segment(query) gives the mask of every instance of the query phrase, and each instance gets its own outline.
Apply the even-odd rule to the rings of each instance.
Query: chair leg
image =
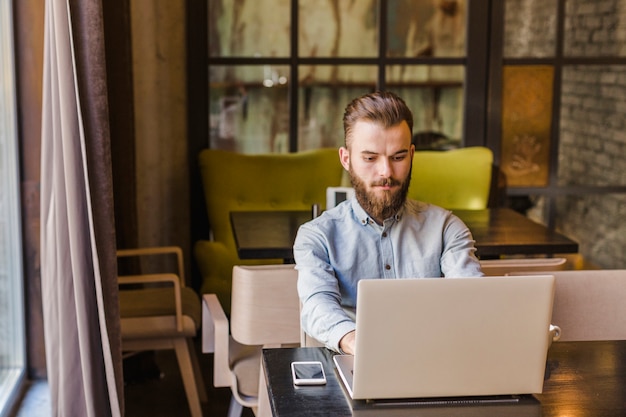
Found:
[[[202,414],[196,382],[189,349],[186,338],[178,338],[174,340],[174,345],[178,363],[190,409],[192,417],[202,417]]]
[[[231,396],[230,405],[229,403],[228,417],[240,417],[242,413],[243,409],[243,406],[236,400],[234,396]]]
[[[203,403],[208,403],[208,398],[207,393],[198,359],[196,350],[192,339],[188,338],[187,342],[190,354],[191,362],[194,373],[195,379],[200,400]]]
[[[265,372],[262,364],[260,364],[259,380],[258,397],[258,403],[256,411],[254,414],[258,417],[271,417],[272,415],[271,407],[269,402],[269,398],[267,388]]]

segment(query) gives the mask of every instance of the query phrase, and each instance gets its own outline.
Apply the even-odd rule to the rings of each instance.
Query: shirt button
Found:
[[[385,269],[388,270],[392,269],[391,268],[391,266],[387,264],[386,266],[385,264]]]
[[[385,237],[387,237],[387,232],[383,232],[382,235],[383,239]]]

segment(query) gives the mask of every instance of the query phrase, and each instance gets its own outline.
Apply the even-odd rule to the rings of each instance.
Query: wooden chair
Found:
[[[566,258],[556,257],[554,258],[530,258],[508,259],[480,260],[480,263],[482,271],[487,276],[500,276],[520,272],[549,271],[564,270],[566,266]]]
[[[560,341],[626,340],[626,269],[615,270],[573,270],[544,272],[555,276],[556,283],[552,322],[561,328]],[[542,274],[538,270],[535,274]]]
[[[279,347],[287,345],[299,346],[300,336],[299,304],[297,292],[297,272],[293,265],[258,265],[254,266],[234,266],[232,274],[232,294],[230,323],[215,293],[203,295],[203,316],[202,333],[203,353],[214,353],[214,368],[213,383],[215,387],[230,387],[232,394],[228,415],[231,417],[240,416],[243,407],[257,408],[259,400],[260,359],[262,348]]]
[[[201,309],[199,297],[192,289],[185,286],[182,249],[176,247],[159,247],[155,248],[126,249],[117,251],[118,258],[175,255],[177,273],[156,273],[122,276],[118,277],[120,288],[119,296],[122,346],[125,357],[140,351],[170,349],[175,351],[192,417],[202,417],[200,401],[207,402],[207,396],[192,341],[199,329],[201,317]]]

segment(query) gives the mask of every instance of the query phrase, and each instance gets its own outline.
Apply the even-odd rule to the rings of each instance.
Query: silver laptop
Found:
[[[338,372],[349,395],[355,400],[448,397],[500,396],[542,393],[548,347],[551,340],[549,332],[554,292],[554,277],[547,275],[532,276],[466,278],[378,279],[361,280],[358,285],[356,325],[356,355],[336,355],[334,359]]]

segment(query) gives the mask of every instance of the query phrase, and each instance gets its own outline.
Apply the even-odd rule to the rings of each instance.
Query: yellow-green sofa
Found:
[[[202,293],[215,293],[226,310],[230,311],[231,276],[233,265],[281,263],[282,259],[268,260],[242,260],[238,258],[229,218],[229,212],[237,210],[309,210],[317,202],[322,208],[326,207],[326,187],[342,185],[343,170],[336,149],[323,149],[287,154],[244,155],[226,151],[208,149],[201,152],[199,161],[212,240],[202,240],[195,243],[194,254],[202,276]],[[445,151],[415,151],[409,197],[451,209],[481,209],[486,207],[489,200],[493,158],[491,150],[483,147],[471,147]]]
[[[215,293],[228,313],[230,309],[231,279],[233,265],[272,263],[281,263],[281,259],[251,261],[238,259],[228,213],[238,210],[311,210],[313,204],[317,203],[324,208],[326,204],[326,188],[330,186],[341,186],[343,169],[340,163],[337,149],[322,149],[286,154],[245,155],[226,151],[205,149],[200,153],[199,160],[209,224],[212,234],[212,240],[203,240],[196,242],[194,249],[195,258],[202,276],[201,293]]]
[[[410,198],[431,203],[449,209],[485,209],[488,205],[492,181],[493,159],[492,151],[485,147],[469,147],[443,151],[416,151],[413,159],[412,178],[408,194]]]

